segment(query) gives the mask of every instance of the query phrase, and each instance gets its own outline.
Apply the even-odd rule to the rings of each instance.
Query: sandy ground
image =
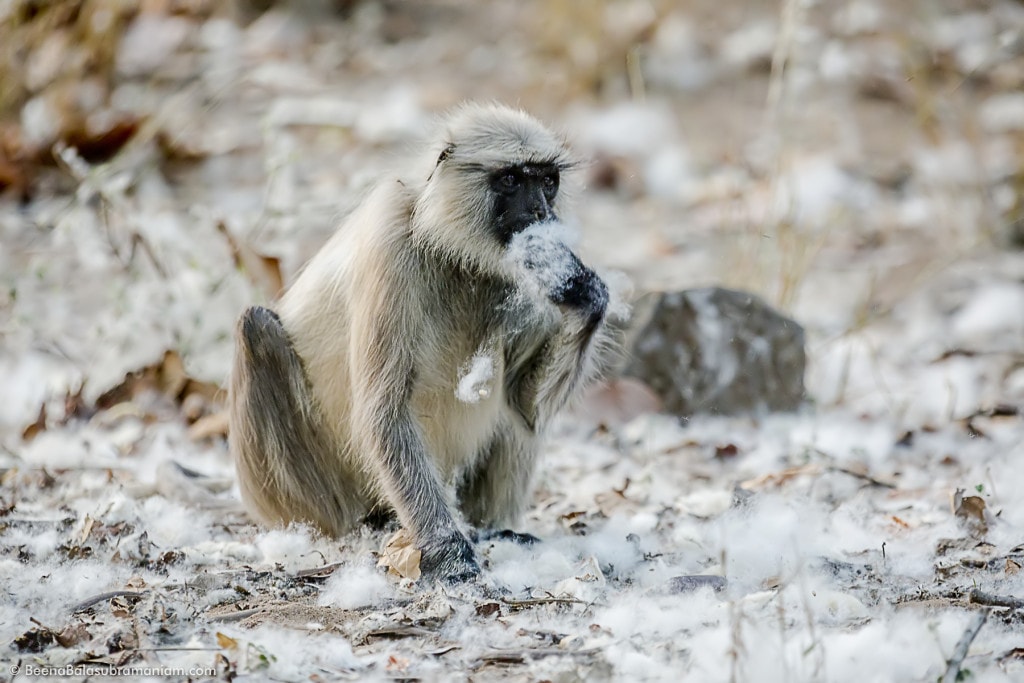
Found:
[[[860,0],[812,3],[634,2],[355,3],[347,15],[310,3],[260,12],[158,1],[124,17],[107,49],[83,61],[66,22],[30,38],[8,14],[0,42],[30,47],[4,130],[44,156],[77,125],[95,136],[114,119],[132,122],[128,145],[98,144],[100,154],[57,147],[58,163],[24,163],[0,205],[0,587],[0,668],[98,663],[181,669],[172,678],[516,680],[888,681],[1015,680],[1023,676],[1024,448],[1024,7],[1018,1],[885,4]],[[808,407],[798,414],[745,417],[623,415],[599,425],[585,409],[566,415],[551,435],[533,507],[520,527],[545,539],[533,549],[499,541],[480,547],[489,567],[482,585],[455,588],[392,578],[375,566],[384,536],[366,529],[342,539],[322,539],[307,529],[263,530],[243,513],[217,418],[235,319],[247,304],[270,301],[379,176],[412,154],[437,114],[465,99],[517,103],[563,131],[591,164],[582,171],[577,210],[587,259],[630,275],[638,291],[719,284],[750,289],[796,318],[808,330]],[[685,575],[725,576],[725,590],[672,580]]]

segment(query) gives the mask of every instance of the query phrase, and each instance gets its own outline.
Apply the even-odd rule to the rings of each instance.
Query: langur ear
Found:
[[[455,145],[449,142],[445,147],[440,154],[436,163],[435,168],[450,157],[455,150]]]
[[[438,158],[434,168],[431,172],[430,176],[428,176],[428,181],[432,179],[434,172],[441,164],[443,162],[449,158],[455,150],[455,145],[452,143],[448,143],[441,152]]]

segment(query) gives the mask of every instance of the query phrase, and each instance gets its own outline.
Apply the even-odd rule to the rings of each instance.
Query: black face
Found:
[[[552,207],[559,188],[559,168],[552,164],[524,164],[498,170],[490,175],[489,181],[494,197],[494,212],[498,238],[503,244],[507,244],[513,236],[532,224],[557,218]]]

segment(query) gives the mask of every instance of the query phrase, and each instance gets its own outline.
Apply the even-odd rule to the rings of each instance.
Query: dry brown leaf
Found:
[[[729,443],[730,444],[720,445],[715,447],[715,451],[714,458],[720,460],[729,459],[737,456],[739,452],[739,448],[735,444]]]
[[[594,498],[600,512],[607,517],[611,517],[612,513],[627,506],[635,506],[634,502],[624,495],[630,484],[628,477],[621,488],[614,488],[608,492],[603,492],[596,494]]]
[[[157,377],[158,385],[163,394],[173,397],[180,396],[189,379],[185,370],[184,363],[179,353],[169,349],[165,353],[161,363],[157,368]]]
[[[56,634],[47,628],[41,626],[37,628],[33,628],[17,637],[12,641],[12,645],[16,648],[18,652],[37,653],[43,651],[52,645],[56,640]]]
[[[57,642],[63,647],[68,648],[92,638],[85,625],[86,624],[78,623],[66,626],[56,637]]]
[[[893,515],[889,518],[898,526],[905,529],[909,529],[910,525],[905,521],[897,516]]]
[[[770,486],[779,486],[801,476],[814,476],[822,473],[822,468],[816,464],[810,464],[801,466],[790,468],[777,472],[764,474],[740,483],[740,488],[748,490],[755,490],[769,487]]]
[[[955,489],[952,500],[952,506],[955,517],[975,536],[984,535],[988,529],[988,522],[986,512],[986,504],[983,498],[976,496],[963,496],[964,489]]]
[[[45,403],[41,405],[39,413],[35,421],[31,424],[25,427],[22,432],[22,439],[27,442],[32,440],[40,433],[46,429],[47,412]]]
[[[218,646],[224,649],[233,649],[237,648],[238,644],[237,640],[234,639],[218,631],[215,635]]]
[[[1024,661],[1024,648],[1018,647],[1010,650],[1004,653],[1000,656],[998,661],[1002,663],[1009,661]]]
[[[224,222],[220,221],[217,225],[218,231],[223,235],[229,246],[235,266],[243,270],[254,284],[262,289],[269,298],[276,298],[284,288],[284,281],[281,271],[279,258],[261,254],[249,245],[233,236]]]
[[[94,411],[87,405],[83,395],[85,386],[83,382],[73,393],[70,389],[66,390],[64,405],[64,416],[60,424],[65,424],[72,419],[81,418],[86,419],[90,417]]]
[[[114,156],[138,131],[142,122],[140,118],[119,114],[117,118],[107,125],[98,127],[89,124],[93,121],[104,119],[100,117],[90,117],[86,119],[78,117],[69,117],[68,125],[62,136],[65,143],[70,147],[77,149],[80,156],[87,161],[95,163],[105,161]]]
[[[475,611],[478,616],[487,617],[495,615],[500,615],[500,604],[492,601],[490,602],[481,603],[476,606]]]
[[[177,351],[167,350],[160,361],[136,371],[127,374],[121,383],[105,392],[96,401],[96,408],[102,410],[108,409],[118,404],[129,401],[145,391],[155,391],[163,394],[181,405],[189,395],[197,394],[210,401],[220,390],[217,385],[192,378],[186,372],[183,360]]]
[[[386,666],[386,671],[394,671],[403,672],[408,669],[410,662],[407,658],[394,655],[391,655]]]
[[[1011,576],[1015,575],[1019,573],[1021,569],[1021,564],[1010,558],[1006,558],[1004,570],[1007,576]]]
[[[413,580],[418,580],[421,575],[420,565],[421,551],[415,547],[412,535],[408,530],[402,528],[385,541],[381,550],[378,566],[387,567],[388,573],[396,576]]]
[[[199,441],[217,436],[227,437],[229,430],[228,411],[221,411],[200,418],[191,425],[188,431],[189,438],[193,441]]]
[[[5,158],[2,151],[0,151],[0,193],[10,188],[12,194],[18,195],[27,199],[29,196],[29,188],[31,181],[28,168],[26,164],[20,164]]]

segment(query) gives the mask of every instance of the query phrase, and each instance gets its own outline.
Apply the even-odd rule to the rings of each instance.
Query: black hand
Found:
[[[549,299],[557,305],[576,309],[585,312],[589,321],[593,323],[602,319],[608,306],[609,296],[607,286],[596,273],[589,268],[563,243],[543,240],[530,234],[525,245],[523,266],[537,276],[537,281],[546,292]]]
[[[573,263],[568,278],[553,289],[549,296],[555,304],[578,309],[586,312],[590,318],[597,319],[603,317],[608,305],[609,296],[607,286],[596,273],[582,263],[575,254],[571,254]]]

